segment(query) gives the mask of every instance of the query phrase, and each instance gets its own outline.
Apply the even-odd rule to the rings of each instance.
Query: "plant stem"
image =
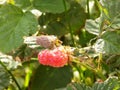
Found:
[[[80,60],[76,58],[75,60],[72,60],[72,62],[79,64],[83,66],[92,71],[99,77],[103,80],[107,79],[106,78],[102,73],[101,69],[95,69],[90,66],[87,64],[85,64],[79,61]]]
[[[94,0],[96,5],[97,5],[100,13],[102,13],[102,12],[109,18],[110,18],[107,10],[105,10],[103,6],[100,4],[98,0]]]
[[[90,14],[89,5],[89,0],[87,0],[87,8],[88,20],[90,18]]]
[[[103,80],[105,80],[107,78],[103,75],[102,70],[96,70],[96,75],[98,76]]]
[[[11,72],[11,71],[7,69],[8,68],[4,65],[5,64],[0,61],[0,65],[1,63],[2,67],[4,67],[4,68],[10,75],[15,83],[19,89],[20,90],[22,90],[14,76]]]
[[[98,64],[98,66],[96,70],[96,74],[101,78],[103,79],[101,80],[105,80],[106,78],[102,73],[102,69],[101,65],[102,59],[102,53],[99,53]]]
[[[75,43],[73,35],[73,33],[70,22],[71,21],[67,21],[69,30],[70,32],[71,37],[74,48],[76,46]],[[66,5],[65,0],[63,0],[63,2],[65,10],[65,16],[66,18],[67,9]]]
[[[93,71],[94,72],[96,71],[91,67],[90,66],[79,61],[79,59],[74,59],[76,60],[72,60],[72,62],[79,64],[87,68],[88,69]]]
[[[24,90],[26,90],[27,86],[28,87],[30,80],[30,79],[32,75],[32,66],[28,65],[30,66],[26,68],[26,73],[24,85]]]
[[[98,0],[94,0],[94,1],[97,6],[99,10],[100,13],[102,11],[102,7],[99,3]]]
[[[102,53],[99,54],[98,63],[98,69],[101,69],[101,66],[100,68],[102,59]]]

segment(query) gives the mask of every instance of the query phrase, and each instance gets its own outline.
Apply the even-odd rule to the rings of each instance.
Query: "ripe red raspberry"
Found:
[[[48,50],[48,49],[41,51],[38,55],[38,59],[40,63],[41,64],[50,66],[55,67],[63,67],[66,63],[67,65],[68,59],[68,55],[65,50],[62,49],[64,48],[59,47],[61,48],[56,48],[52,50]]]

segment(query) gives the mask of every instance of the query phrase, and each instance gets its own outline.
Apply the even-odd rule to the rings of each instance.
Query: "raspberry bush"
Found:
[[[0,0],[0,90],[119,90],[120,88],[120,26],[120,0]]]

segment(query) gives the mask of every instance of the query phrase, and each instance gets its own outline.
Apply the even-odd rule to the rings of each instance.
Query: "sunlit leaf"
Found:
[[[100,41],[97,41],[96,46],[95,48],[101,51],[103,51],[108,54],[120,54],[120,34],[114,31],[115,32],[106,32],[102,35],[102,39],[97,39]]]
[[[99,17],[101,18],[94,19],[96,20],[89,19],[86,21],[85,28],[89,33],[93,34],[98,36],[102,31],[102,23],[104,22],[103,19],[104,18]]]
[[[36,19],[35,19],[34,15],[29,12],[27,12],[23,13],[22,10],[15,6],[11,5],[4,5],[4,6],[0,8],[0,51],[4,52],[8,52],[15,49],[21,45],[22,45],[23,41],[23,37],[26,36],[28,36],[32,31],[32,33],[36,31],[37,23]]]
[[[101,2],[103,6],[107,11],[108,13],[107,12],[108,16],[109,17],[105,17],[105,19],[109,20],[110,23],[108,27],[108,30],[120,29],[120,6],[119,8],[120,4],[120,1],[118,0],[101,0]]]
[[[105,52],[107,53],[120,54],[120,34],[116,32],[107,32],[103,34],[102,38],[105,42],[104,47]]]

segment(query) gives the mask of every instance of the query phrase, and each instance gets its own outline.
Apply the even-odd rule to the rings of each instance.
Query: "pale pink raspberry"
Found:
[[[41,64],[50,66],[55,67],[63,67],[66,63],[67,65],[68,59],[68,55],[65,50],[62,49],[64,48],[56,48],[52,50],[49,50],[48,49],[41,51],[38,55],[38,59],[40,63]]]
[[[57,37],[56,37],[52,35],[48,36],[49,35],[40,35],[42,36],[37,36],[36,40],[36,44],[40,45],[45,48],[54,48],[55,46],[56,41],[58,40]]]

